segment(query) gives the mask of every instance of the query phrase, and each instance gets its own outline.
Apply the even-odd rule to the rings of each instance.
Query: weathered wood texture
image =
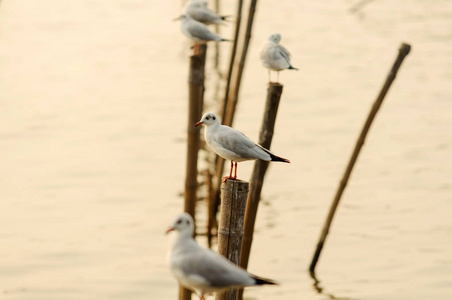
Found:
[[[238,266],[240,259],[240,253],[244,228],[244,219],[246,203],[248,195],[249,187],[248,182],[237,180],[228,180],[222,184],[220,219],[218,233],[218,253],[224,256]],[[219,293],[216,296],[216,300],[233,300],[237,299],[238,289],[234,289]]]
[[[264,179],[269,162],[257,160],[254,165],[250,183],[250,188],[245,215],[245,229],[241,252],[240,266],[245,269],[246,269],[248,265],[257,213],[261,193]],[[265,148],[270,149],[273,136],[277,113],[283,89],[283,86],[278,83],[270,83],[268,89],[265,109],[259,137],[259,144]],[[243,295],[243,289],[241,289],[239,295],[239,299],[242,299]]]
[[[327,236],[336,210],[342,195],[352,171],[361,149],[364,144],[366,136],[375,117],[391,85],[394,80],[401,65],[404,59],[409,53],[411,49],[410,45],[403,43],[399,49],[398,55],[377,98],[374,103],[357,141],[355,147],[345,171],[341,180],[322,230],[309,270],[314,273],[314,271],[324,245]]]
[[[197,180],[198,170],[197,166],[198,160],[198,153],[200,146],[200,128],[193,126],[202,118],[204,92],[205,64],[207,45],[200,45],[199,54],[190,57],[189,84],[189,106],[187,129],[187,145],[186,168],[184,200],[184,211],[190,214],[195,220],[195,207],[197,196],[197,192],[198,184]],[[179,300],[187,300],[191,299],[191,291],[181,288],[179,295]]]

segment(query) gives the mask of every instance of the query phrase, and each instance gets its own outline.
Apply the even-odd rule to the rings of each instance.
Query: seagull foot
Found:
[[[224,176],[226,177],[222,177],[222,182],[224,183],[229,179],[236,179],[230,176]]]

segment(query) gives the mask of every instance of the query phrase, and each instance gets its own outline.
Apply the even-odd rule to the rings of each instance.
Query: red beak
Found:
[[[164,233],[167,234],[170,232],[175,230],[175,229],[171,227],[172,228],[170,228]]]
[[[205,122],[200,122],[202,121],[198,122],[195,124],[195,128],[196,127],[203,124]]]

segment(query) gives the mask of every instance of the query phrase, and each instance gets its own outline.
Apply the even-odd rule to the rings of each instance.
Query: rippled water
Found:
[[[259,47],[270,33],[281,32],[283,44],[293,53],[293,64],[301,71],[281,73],[284,90],[272,150],[292,160],[292,165],[272,164],[266,180],[249,269],[254,273],[277,279],[282,286],[247,290],[247,297],[257,299],[327,299],[331,296],[354,299],[452,299],[451,179],[452,113],[452,2],[443,0],[369,1],[355,12],[357,1],[283,1],[259,1],[235,127],[257,140],[265,96],[267,75],[258,58]],[[0,132],[0,295],[6,299],[177,299],[177,286],[164,262],[168,238],[162,233],[182,207],[181,193],[184,181],[188,46],[177,24],[170,21],[180,13],[180,1],[92,1],[2,1],[0,7],[0,106],[2,113]],[[413,46],[376,119],[343,198],[317,270],[323,294],[317,294],[307,270],[326,213],[364,119],[403,41]],[[239,177],[249,178],[253,163],[240,164]],[[234,5],[224,0],[223,13],[233,14]],[[226,67],[229,45],[223,45],[223,71]],[[208,77],[207,95],[211,95],[213,76]],[[231,36],[232,25],[222,29],[225,36]]]

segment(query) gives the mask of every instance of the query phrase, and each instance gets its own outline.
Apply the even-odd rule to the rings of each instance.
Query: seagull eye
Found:
[[[209,115],[208,117],[206,117],[207,120],[211,120],[210,119]]]
[[[215,117],[212,117],[213,120],[215,120]]]
[[[177,224],[181,224],[182,222],[182,220],[180,218],[177,222]]]

